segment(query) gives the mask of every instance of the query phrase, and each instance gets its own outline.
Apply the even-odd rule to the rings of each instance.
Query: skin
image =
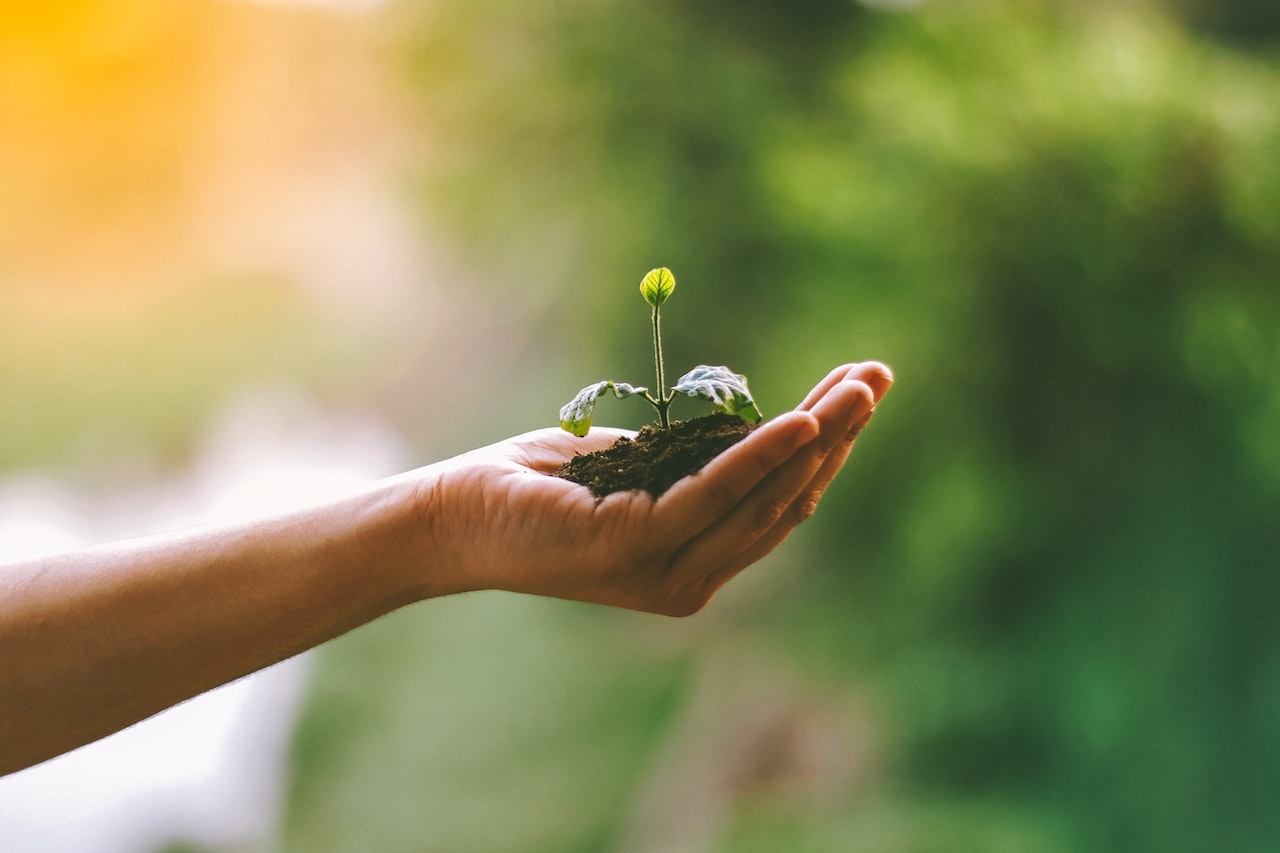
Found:
[[[306,511],[236,526],[194,529],[98,547],[0,568],[0,774],[16,771],[112,733],[193,696],[304,651],[406,604],[467,591],[491,589],[569,599],[674,616],[695,614],[731,578],[775,548],[815,507],[893,379],[886,366],[872,362],[840,366],[823,379],[796,409],[772,420],[656,500],[640,492],[618,493],[598,502],[584,487],[547,475],[572,456],[606,447],[625,432],[597,427],[582,439],[555,428],[531,432],[377,483],[362,493]]]

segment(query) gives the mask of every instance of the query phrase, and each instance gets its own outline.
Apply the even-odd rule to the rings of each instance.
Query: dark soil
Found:
[[[677,481],[699,470],[714,457],[746,436],[755,426],[734,415],[717,412],[708,416],[673,422],[667,430],[651,425],[641,429],[634,439],[622,438],[604,450],[574,457],[559,470],[556,475],[588,487],[598,500],[618,491],[642,490],[657,498]]]

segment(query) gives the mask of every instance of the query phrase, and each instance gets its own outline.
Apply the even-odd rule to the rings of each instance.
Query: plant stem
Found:
[[[669,428],[668,410],[671,400],[668,395],[665,383],[665,372],[661,342],[660,325],[660,312],[659,307],[655,305],[652,309],[652,333],[653,337],[657,384],[656,388],[657,396],[657,406],[661,428]]]

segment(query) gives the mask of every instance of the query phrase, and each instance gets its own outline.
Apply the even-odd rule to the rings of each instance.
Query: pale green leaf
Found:
[[[587,435],[592,421],[595,404],[598,398],[610,390],[620,399],[647,392],[647,388],[605,380],[585,387],[568,403],[560,409],[560,426],[567,431],[579,437]]]
[[[748,389],[746,377],[732,372],[728,367],[700,365],[682,377],[672,389],[673,391],[708,400],[728,414],[737,415],[753,422],[760,422],[762,415]]]

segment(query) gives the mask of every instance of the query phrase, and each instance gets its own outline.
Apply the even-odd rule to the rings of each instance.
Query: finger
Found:
[[[878,402],[893,384],[893,375],[891,370],[881,362],[868,362],[844,364],[834,369],[807,395],[797,409],[804,411],[810,411],[822,397],[844,379],[855,379],[866,383],[872,390],[874,399]]]
[[[875,408],[874,404],[872,409],[847,428],[844,434],[828,456],[822,467],[809,489],[820,496],[842,467],[850,452],[857,437],[868,422]],[[846,382],[856,377],[870,388],[876,405],[881,401],[893,384],[893,376],[888,367],[878,362],[869,362],[853,367],[847,374]]]
[[[880,362],[872,361],[861,364],[855,375],[851,374],[849,378],[856,378],[865,383],[872,389],[875,402],[879,403],[894,383],[894,376],[892,370],[886,365]]]
[[[705,578],[728,566],[731,575],[752,561],[741,557],[758,553],[762,556],[805,518],[816,497],[809,501],[807,491],[823,467],[828,456],[843,442],[853,425],[867,415],[874,405],[873,391],[866,384],[856,380],[841,380],[819,401],[812,413],[820,425],[819,437],[769,474],[729,512],[678,552],[673,563],[673,572],[692,578],[700,574]]]
[[[812,515],[826,490],[844,465],[858,436],[874,415],[874,406],[852,424],[823,461],[817,472],[779,519],[778,523],[748,548],[708,578],[704,595],[709,598],[717,590],[745,568],[770,553],[800,524]]]
[[[809,411],[833,388],[851,371],[860,366],[854,362],[840,366],[834,369],[819,383],[809,393],[796,409],[802,411]]]
[[[874,407],[850,427],[827,456],[818,472],[809,486],[809,490],[816,492],[819,496],[834,479],[841,469],[848,457],[857,438],[873,416],[875,411]]]
[[[655,503],[653,518],[658,541],[684,542],[728,514],[766,477],[795,454],[797,450],[817,438],[821,430],[817,419],[809,413],[789,412],[768,422],[722,453],[695,474],[678,481]]]
[[[820,468],[808,484],[801,489],[796,498],[772,528],[747,549],[716,571],[707,581],[708,596],[729,581],[733,576],[770,553],[787,538],[796,527],[812,516],[825,492],[846,461],[855,438],[870,420],[875,410],[862,417],[848,432],[847,444],[842,449],[838,447],[827,455]]]
[[[828,456],[822,467],[807,491],[819,497],[842,467],[849,454],[858,435],[870,419],[870,411],[850,427]],[[893,375],[889,368],[880,362],[867,362],[862,364],[846,365],[836,371],[845,370],[845,380],[858,379],[870,388],[876,404],[881,401],[893,384]],[[811,506],[816,506],[816,498],[806,502]],[[796,509],[803,514],[803,510]]]
[[[871,414],[892,385],[892,376],[887,367],[876,362],[870,362],[850,370],[844,382],[858,381],[867,386],[872,395],[873,404],[870,410],[849,425],[834,424],[830,426],[824,425],[824,430],[842,427],[844,431],[830,453],[813,485],[819,491],[825,488],[839,471],[852,448],[855,440],[870,418]]]

